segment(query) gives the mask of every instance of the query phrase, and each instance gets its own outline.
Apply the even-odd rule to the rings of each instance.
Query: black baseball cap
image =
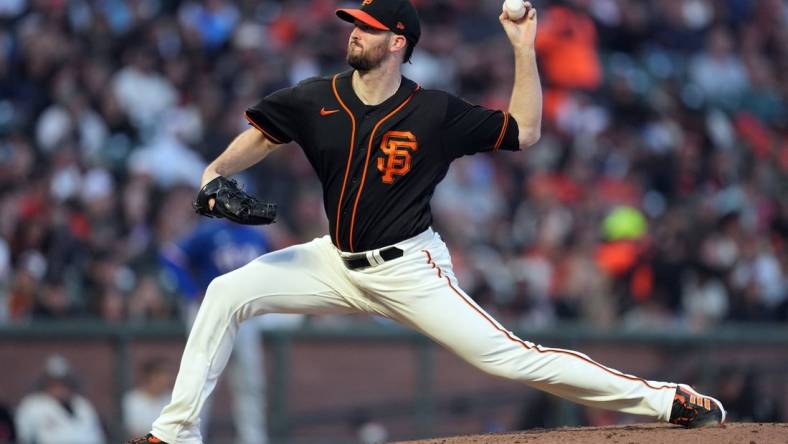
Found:
[[[396,34],[403,35],[412,45],[416,46],[421,34],[419,15],[410,0],[363,0],[359,9],[339,9],[335,12],[339,18],[352,24],[357,20],[373,28],[386,31],[390,31]]]

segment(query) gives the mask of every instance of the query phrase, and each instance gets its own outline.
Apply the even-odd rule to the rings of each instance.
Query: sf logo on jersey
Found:
[[[382,137],[381,149],[386,156],[377,158],[377,169],[383,174],[382,179],[383,183],[390,184],[394,183],[395,176],[402,176],[408,173],[411,168],[412,157],[410,151],[415,151],[419,148],[416,139],[412,132],[398,131],[389,131]]]

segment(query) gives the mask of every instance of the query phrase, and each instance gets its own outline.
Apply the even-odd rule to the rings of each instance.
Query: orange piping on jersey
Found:
[[[408,104],[415,94],[421,88],[418,85],[408,98],[393,111],[380,120],[375,126],[372,131],[369,138],[369,143],[364,166],[360,187],[355,200],[351,219],[349,241],[350,247],[350,251],[353,252],[353,235],[355,219],[357,208],[363,189],[367,172],[368,162],[370,158],[374,138],[377,130],[381,124],[397,113]]]
[[[282,144],[285,143],[281,141],[274,137],[268,132],[260,126],[255,123],[250,117],[248,112],[247,111],[244,115],[248,122],[254,127],[258,130],[267,138],[272,142],[276,144]]]
[[[501,132],[495,145],[493,151],[498,151],[501,145],[505,135],[508,126],[509,120],[509,114],[506,112],[502,111],[504,119],[503,122]]]
[[[530,344],[515,336],[511,332],[507,331],[481,309],[477,306],[468,301],[467,297],[455,288],[448,275],[443,274],[450,289],[464,302],[481,316],[497,330],[502,333],[511,341],[519,344],[527,350],[539,353],[556,353],[569,355],[593,365],[614,376],[640,382],[647,386],[648,388],[656,390],[669,389],[676,389],[676,384],[669,384],[661,386],[654,386],[644,379],[634,376],[622,373],[604,366],[581,354],[567,350],[548,348],[533,344]],[[427,264],[432,266],[432,268],[438,268],[440,278],[441,270],[433,260],[429,251],[425,249],[421,251],[427,256]]]
[[[332,88],[335,96],[342,107],[350,117],[352,125],[351,136],[347,164],[337,208],[337,212],[335,232],[336,245],[341,251],[341,247],[339,233],[341,209],[347,180],[349,174],[355,142],[355,138],[356,124],[354,115],[352,113],[342,100],[338,92],[336,83],[339,74],[336,74],[332,80]]]

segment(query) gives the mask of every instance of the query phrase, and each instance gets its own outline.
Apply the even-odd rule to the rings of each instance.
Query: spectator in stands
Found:
[[[36,303],[33,309],[33,315],[34,319],[52,320],[64,320],[75,317],[76,311],[66,291],[65,284],[62,278],[52,276],[46,278],[39,292]]]
[[[694,57],[689,66],[691,80],[696,83],[703,93],[705,99],[709,104],[726,106],[730,109],[734,108],[747,90],[749,83],[747,71],[741,59],[735,51],[733,37],[728,29],[721,27],[715,27],[709,34],[705,50]]]
[[[691,324],[697,328],[701,328],[707,325],[716,323],[724,319],[727,315],[729,307],[729,299],[727,289],[713,271],[700,267],[685,280],[685,287],[683,291],[683,309]]]
[[[536,42],[536,48],[544,67],[546,83],[552,87],[575,89],[594,90],[600,86],[602,79],[601,65],[597,53],[597,36],[596,25],[586,11],[578,5],[581,1],[571,0],[548,7],[540,19],[540,27]]]
[[[75,376],[69,364],[63,356],[53,355],[46,359],[40,390],[24,397],[17,408],[15,421],[20,444],[102,444],[106,441],[98,416],[91,402],[77,393]]]
[[[171,395],[170,389],[174,375],[169,363],[166,359],[157,358],[143,362],[139,382],[135,388],[124,394],[122,402],[123,406],[123,423],[128,436],[144,434],[148,432],[151,424],[158,416],[165,405],[170,401]]]

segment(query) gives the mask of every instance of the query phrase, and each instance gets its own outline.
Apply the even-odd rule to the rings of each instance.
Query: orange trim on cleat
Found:
[[[127,442],[127,444],[169,444],[156,437],[150,433],[145,436]]]
[[[676,389],[671,412],[670,423],[689,428],[697,428],[721,425],[725,422],[726,412],[721,402],[714,398],[702,395],[698,393],[688,385],[683,384],[679,384]]]

